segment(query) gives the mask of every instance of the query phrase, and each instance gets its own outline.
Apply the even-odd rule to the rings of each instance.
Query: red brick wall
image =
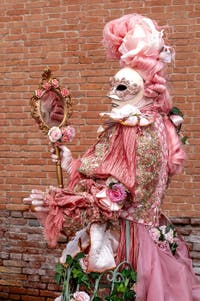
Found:
[[[22,199],[27,196],[32,188],[38,188],[45,189],[46,185],[56,184],[55,168],[50,159],[47,138],[38,130],[30,116],[29,100],[38,85],[41,73],[46,66],[50,66],[55,76],[61,79],[62,85],[70,88],[73,96],[74,104],[74,114],[72,120],[77,132],[76,138],[70,147],[76,157],[80,154],[95,140],[97,127],[100,123],[97,112],[108,109],[108,103],[106,96],[108,89],[108,78],[115,73],[118,67],[118,63],[106,60],[105,52],[101,44],[103,27],[106,22],[127,13],[137,12],[156,19],[160,25],[169,25],[168,36],[169,42],[176,47],[176,62],[169,70],[171,91],[175,105],[185,112],[185,119],[184,132],[189,138],[189,143],[186,147],[188,158],[183,175],[174,177],[162,206],[173,216],[200,216],[199,209],[200,180],[199,129],[200,121],[199,112],[200,106],[199,99],[200,89],[199,61],[200,45],[200,5],[198,0],[150,0],[144,1],[118,0],[56,0],[46,1],[24,0],[1,0],[0,5],[0,93],[1,109],[0,114],[1,132],[0,159],[0,188],[1,200],[0,204],[1,234],[0,284],[3,288],[1,294],[11,294],[10,299],[17,300],[44,300],[48,289],[53,290],[54,286],[50,277],[53,273],[52,268],[54,264],[54,253],[60,254],[60,246],[56,251],[47,249],[42,237],[41,231],[32,215],[27,211],[27,207],[23,204]]]

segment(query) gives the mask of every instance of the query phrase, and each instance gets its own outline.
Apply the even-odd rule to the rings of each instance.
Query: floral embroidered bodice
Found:
[[[158,225],[158,223],[160,212],[160,206],[162,197],[165,190],[168,177],[167,160],[168,152],[166,142],[165,131],[162,117],[158,115],[154,122],[144,128],[137,125],[136,138],[136,145],[135,149],[136,157],[136,174],[134,188],[134,195],[128,198],[120,209],[120,213],[121,217],[148,225]],[[81,160],[81,165],[78,171],[81,173],[97,182],[105,185],[107,178],[103,178],[99,179],[95,173],[95,172],[104,159],[109,150],[110,140],[115,131],[115,126],[105,132],[94,147],[94,151],[86,154]]]

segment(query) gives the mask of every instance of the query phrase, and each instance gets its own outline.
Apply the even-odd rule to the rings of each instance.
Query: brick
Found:
[[[23,296],[21,297],[22,299],[20,300],[27,301],[38,301],[38,297],[30,296]],[[40,299],[40,301],[45,301],[45,298],[43,297],[39,297]]]
[[[195,267],[194,270],[194,272],[198,275],[200,275],[200,268],[199,267]]]
[[[9,298],[11,298],[9,299],[13,301],[16,300],[20,300],[21,296],[20,298],[20,295],[16,295],[10,294]]]
[[[6,279],[0,279],[0,285],[4,285],[9,287],[12,286],[17,287],[21,287],[22,285],[22,281],[20,280]]]
[[[19,287],[12,287],[8,290],[12,293],[15,294],[22,295],[26,294],[27,290],[25,288]]]
[[[0,266],[0,272],[3,273],[12,274],[21,273],[21,268],[12,267]],[[5,265],[5,262],[4,263]]]
[[[4,300],[8,300],[9,293],[8,295],[8,293],[0,292],[0,298]]]
[[[192,217],[191,222],[192,225],[196,225],[200,226],[200,218],[193,218]]]
[[[200,243],[194,243],[193,246],[193,250],[195,251],[199,251],[200,253]]]
[[[195,243],[200,243],[200,236],[198,235],[190,235],[189,237],[189,241]]]
[[[23,283],[24,287],[27,287],[28,288],[27,291],[28,293],[29,289],[29,287],[37,289],[46,289],[47,285],[46,283],[36,282],[38,281],[34,282],[30,280],[25,283]]]
[[[58,293],[57,292],[53,292],[48,290],[41,290],[40,295],[40,296],[49,297],[55,297],[55,299],[58,295]]]
[[[190,254],[192,259],[196,259],[200,260],[200,252],[194,251],[190,252]]]
[[[10,267],[22,267],[26,264],[21,260],[3,260],[4,265]]]

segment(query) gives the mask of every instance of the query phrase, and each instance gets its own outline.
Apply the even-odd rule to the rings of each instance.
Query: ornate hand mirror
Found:
[[[30,102],[31,108],[31,114],[39,126],[40,129],[46,134],[48,134],[50,139],[53,144],[58,160],[56,166],[58,185],[61,189],[63,186],[63,180],[61,164],[59,148],[57,142],[60,136],[59,136],[65,126],[68,125],[68,120],[72,114],[72,101],[69,92],[66,88],[61,88],[58,80],[52,77],[51,69],[47,68],[42,74],[42,78],[39,87],[35,92]],[[54,133],[50,137],[50,133]]]

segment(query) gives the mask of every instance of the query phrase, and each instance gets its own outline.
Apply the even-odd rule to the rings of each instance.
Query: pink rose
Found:
[[[53,126],[55,127],[53,127],[49,130],[48,134],[50,141],[54,143],[56,142],[62,137],[62,133],[59,127]]]
[[[42,86],[45,90],[49,90],[51,88],[51,84],[49,82],[45,82]]]
[[[166,225],[163,225],[159,227],[159,228],[163,235],[165,235],[166,231]]]
[[[51,82],[54,88],[58,88],[59,87],[59,83],[57,79],[52,79],[52,81]]]
[[[84,272],[88,271],[87,270],[88,264],[88,257],[87,256],[83,258],[81,258],[79,262],[81,267]]]
[[[165,238],[169,243],[173,243],[174,241],[174,232],[171,228],[170,231],[165,234]]]
[[[35,94],[37,98],[41,98],[42,94],[43,96],[44,91],[40,89],[36,90],[35,89]]]
[[[127,196],[127,192],[125,190],[124,186],[120,183],[118,184],[114,184],[112,187],[112,189],[107,189],[106,192],[107,197],[113,202],[116,202],[117,203],[125,200]]]
[[[151,236],[154,241],[158,242],[161,235],[160,231],[158,230],[160,229],[155,228],[151,228],[150,231]]]
[[[64,88],[61,90],[61,93],[64,98],[65,97],[66,97],[70,94],[68,89]]]
[[[67,141],[71,142],[75,135],[75,129],[73,127],[69,126],[68,126],[64,128],[62,128],[62,136],[63,134],[62,138],[62,142],[69,142]]]
[[[75,298],[75,301],[90,301],[90,297],[86,292],[82,291],[77,291],[79,292],[75,292],[73,295],[74,300]]]

